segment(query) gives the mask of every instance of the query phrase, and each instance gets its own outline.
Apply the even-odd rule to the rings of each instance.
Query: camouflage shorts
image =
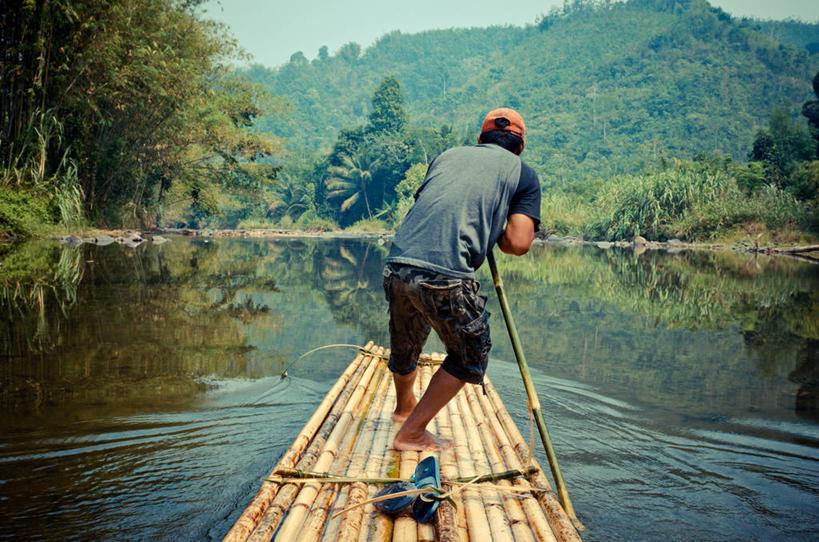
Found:
[[[435,330],[446,348],[447,355],[442,366],[448,373],[462,381],[475,384],[482,384],[487,365],[491,344],[488,320],[490,315],[485,309],[487,297],[479,293],[479,283],[470,279],[458,279],[427,270],[405,265],[387,264],[384,273],[384,288],[390,311],[389,327],[391,340],[390,370],[398,374],[409,374],[415,369],[418,358],[431,329]]]

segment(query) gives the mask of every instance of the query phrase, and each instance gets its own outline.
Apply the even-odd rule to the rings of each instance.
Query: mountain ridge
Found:
[[[432,126],[449,125],[468,142],[476,137],[481,116],[489,109],[503,104],[519,109],[527,121],[527,161],[553,184],[568,183],[580,178],[638,171],[665,156],[688,158],[704,151],[743,160],[756,134],[777,107],[796,117],[803,102],[811,97],[810,79],[819,67],[819,53],[807,49],[819,40],[819,24],[737,19],[701,0],[633,0],[628,2],[576,1],[526,27],[502,26],[483,28],[434,30],[413,34],[393,32],[383,36],[364,52],[354,43],[343,46],[333,57],[325,53],[309,62],[302,53],[295,53],[288,64],[272,69],[252,65],[241,73],[291,103],[290,119],[261,119],[259,129],[287,136],[291,150],[328,152],[340,130],[366,123],[371,93],[381,80],[392,75],[399,80],[412,123]],[[773,39],[789,39],[803,49]]]

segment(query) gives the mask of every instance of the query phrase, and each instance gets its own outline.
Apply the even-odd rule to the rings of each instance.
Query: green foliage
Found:
[[[812,201],[815,203],[819,196],[819,161],[803,162],[796,167],[790,178],[789,188],[796,198],[803,201]]]
[[[808,120],[810,131],[815,141],[816,146],[815,149],[816,157],[819,158],[819,99],[816,100],[810,100],[803,104],[802,113]],[[812,84],[815,96],[819,98],[819,70],[813,78]]]
[[[583,200],[577,193],[561,190],[551,190],[543,194],[541,202],[541,221],[540,232],[549,233],[553,232],[564,235],[582,235],[585,227],[589,220],[590,206],[581,204]]]
[[[742,190],[737,181],[727,168],[716,168],[709,164],[677,162],[674,167],[653,173],[635,176],[618,176],[607,181],[596,195],[589,211],[591,218],[585,232],[594,239],[623,240],[640,234],[650,240],[662,241],[673,238],[692,240],[712,238],[735,226],[751,223],[761,223],[771,230],[797,226],[805,217],[803,209],[792,195],[770,184],[758,191],[747,193]]]
[[[305,181],[304,178],[293,178],[289,174],[285,174],[279,180],[273,190],[273,195],[267,209],[267,215],[272,218],[276,219],[287,216],[293,220],[296,220],[309,210],[314,209],[313,196],[315,189],[313,185]]]
[[[51,196],[41,188],[11,188],[0,186],[0,241],[7,237],[25,238],[43,230],[44,225],[55,223],[56,215]]]
[[[234,76],[228,64],[239,53],[222,26],[198,18],[195,3],[170,0],[65,1],[33,2],[14,0],[4,6],[3,29],[6,62],[0,65],[0,119],[4,136],[0,140],[0,182],[4,186],[53,186],[62,222],[69,226],[77,223],[77,202],[95,219],[112,226],[153,224],[173,183],[182,185],[194,217],[215,212],[216,193],[226,189],[232,192],[252,192],[275,177],[275,168],[258,162],[276,149],[273,139],[246,130],[262,112],[274,106],[264,91]]]
[[[372,110],[369,116],[369,125],[372,131],[379,133],[396,133],[402,130],[407,120],[407,114],[403,107],[403,97],[401,93],[399,82],[392,76],[385,79],[376,90],[372,99]]]
[[[374,217],[372,218],[367,218],[359,220],[347,228],[350,232],[373,233],[379,233],[387,231],[391,229],[389,224],[383,220]]]
[[[428,167],[426,163],[415,163],[407,170],[404,178],[395,188],[396,199],[390,208],[388,213],[384,213],[384,217],[394,226],[399,225],[402,221],[415,201],[414,196],[416,192],[423,182]]]
[[[814,142],[803,126],[798,124],[784,111],[777,110],[770,117],[768,130],[758,132],[749,156],[749,160],[762,162],[765,166],[767,181],[783,188],[788,186],[790,177],[799,162],[815,158]]]
[[[404,130],[408,117],[402,106],[403,101],[398,80],[388,76],[375,91],[372,100],[372,111],[369,124],[363,127],[342,130],[326,162],[326,172],[322,180],[323,189],[321,195],[326,199],[328,213],[343,226],[347,226],[361,219],[385,218],[391,221],[397,207],[396,187],[415,158],[426,152],[422,137],[423,130]]]
[[[395,32],[385,35],[352,62],[339,53],[303,66],[286,65],[272,70],[258,66],[247,69],[248,76],[277,95],[286,96],[293,106],[293,118],[285,122],[279,118],[262,118],[259,126],[274,133],[283,128],[292,134],[291,144],[328,151],[341,129],[367,122],[369,94],[388,76],[400,80],[409,115],[417,127],[450,125],[474,143],[482,114],[496,105],[518,107],[527,122],[527,149],[524,156],[549,187],[626,173],[635,174],[652,167],[662,155],[688,159],[703,151],[716,152],[736,160],[744,159],[759,127],[765,125],[772,107],[803,103],[810,95],[805,83],[819,66],[819,56],[809,56],[803,47],[808,36],[816,36],[816,25],[787,24],[788,31],[752,20],[733,18],[703,1],[633,0],[626,2],[569,2],[534,26],[444,30],[410,34]]]
[[[356,216],[361,216],[363,208],[368,218],[372,218],[372,210],[369,202],[368,193],[372,189],[373,177],[370,164],[363,162],[361,157],[342,155],[338,158],[342,165],[329,167],[328,171],[331,176],[326,180],[327,194],[328,200],[340,200],[339,210],[341,217]]]

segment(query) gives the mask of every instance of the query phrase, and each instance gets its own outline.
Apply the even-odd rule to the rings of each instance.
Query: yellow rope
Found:
[[[313,353],[326,349],[344,347],[356,349],[362,353],[379,359],[379,361],[385,361],[389,360],[389,356],[384,355],[357,345],[342,343],[338,344],[329,344],[318,347],[305,352],[296,358],[287,365],[280,375],[283,379],[287,377],[290,369],[298,362],[305,357]],[[426,359],[424,360],[418,359],[418,365],[440,365],[443,361],[441,360]]]
[[[530,424],[530,438],[528,456],[526,461],[526,465],[531,465],[532,461],[534,445],[534,421],[533,412],[530,401],[527,398],[527,407],[529,416]]]
[[[463,491],[469,486],[475,483],[482,475],[479,474],[469,481],[465,482],[442,481],[442,484],[446,484],[456,486],[460,486],[446,491],[443,488],[431,486],[424,488],[393,493],[370,499],[361,502],[335,513],[330,519],[334,519],[338,516],[365,505],[404,496],[413,495],[419,495],[419,498],[427,502],[435,500],[445,500],[457,497]],[[549,492],[549,488],[532,487],[526,488],[511,486],[503,486],[482,482],[478,485],[474,485],[473,489],[490,489],[503,492],[516,493]],[[309,480],[300,478],[298,479],[293,479],[293,483],[309,481],[314,481],[329,482],[326,478]],[[433,497],[425,497],[425,493],[433,493]]]

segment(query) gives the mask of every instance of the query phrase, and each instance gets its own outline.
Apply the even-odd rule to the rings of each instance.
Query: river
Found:
[[[338,343],[389,343],[380,274],[389,243],[351,239],[196,239],[176,237],[164,245],[71,247],[48,241],[0,246],[0,538],[68,540],[156,539],[171,540],[221,540],[354,353],[342,347],[306,356],[282,379],[278,376],[286,364],[313,347]],[[585,526],[584,540],[816,540],[819,536],[819,266],[789,259],[710,252],[669,253],[538,245],[524,258],[499,256],[500,268],[573,504]],[[488,373],[524,435],[529,434],[523,387],[486,268],[478,275],[490,300],[494,346]],[[441,344],[433,337],[424,350],[441,351]]]

